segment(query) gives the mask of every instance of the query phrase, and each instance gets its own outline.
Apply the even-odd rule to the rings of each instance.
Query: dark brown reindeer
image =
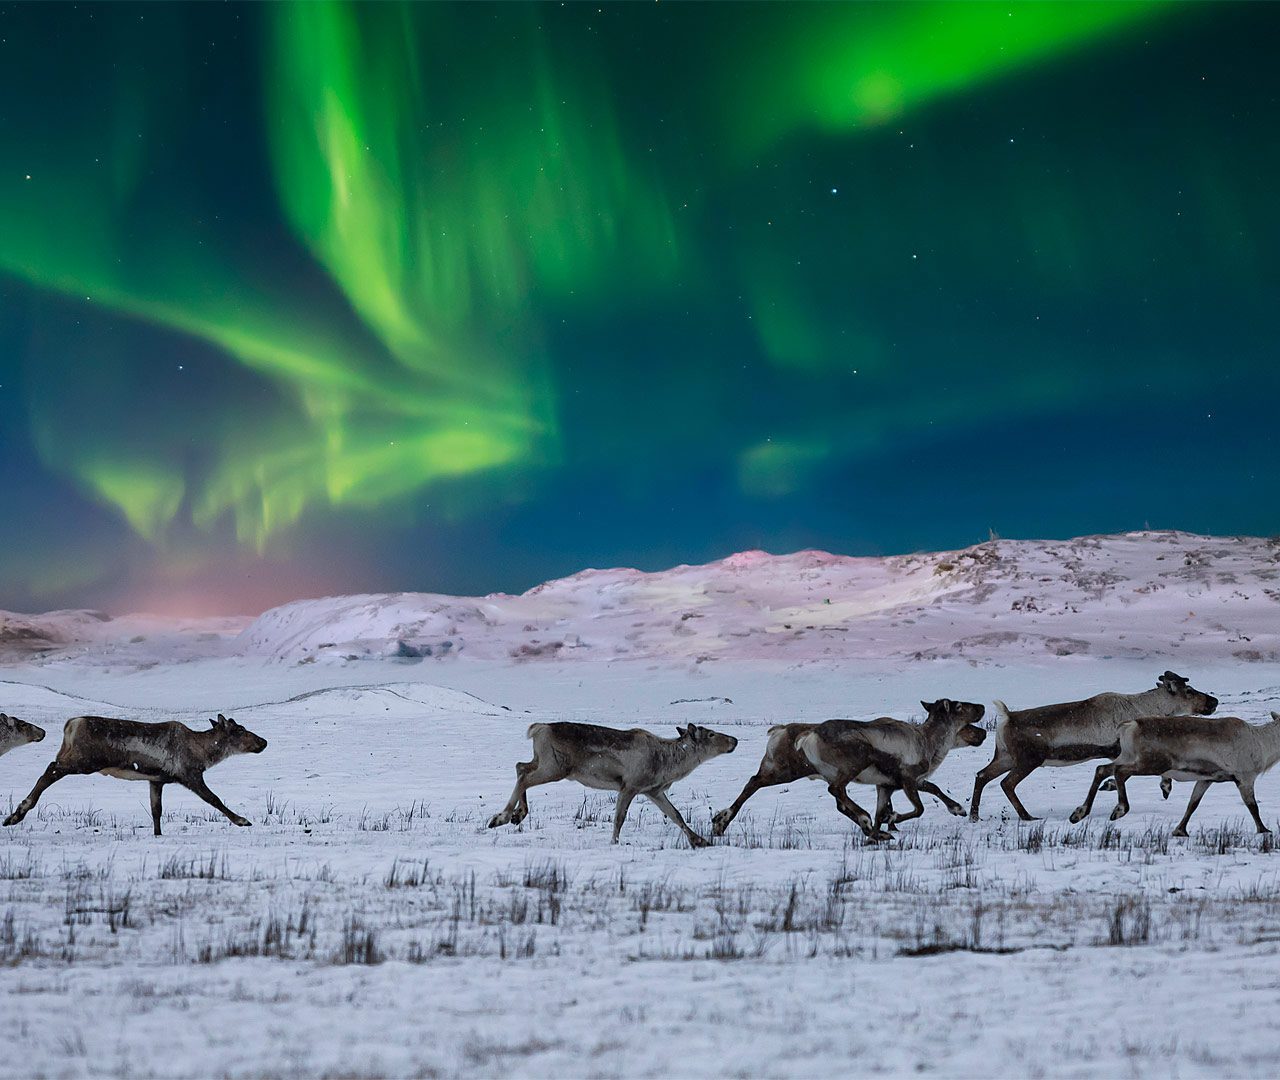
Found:
[[[870,840],[890,839],[881,826],[909,820],[924,814],[919,794],[922,785],[957,744],[977,746],[985,740],[986,731],[977,726],[985,711],[981,704],[940,699],[934,702],[922,702],[928,716],[922,725],[884,718],[871,721],[829,720],[796,738],[796,746],[826,783],[841,812],[852,819]],[[875,820],[847,794],[847,785],[854,782],[877,786],[877,807]],[[913,806],[906,814],[893,813],[889,802],[892,791],[901,788]]]
[[[533,760],[516,764],[517,782],[507,806],[487,823],[490,828],[522,822],[528,813],[527,788],[571,778],[588,787],[618,791],[611,839],[616,844],[631,802],[638,794],[648,797],[684,833],[693,847],[705,847],[710,843],[690,828],[666,794],[667,788],[711,758],[735,750],[737,738],[691,724],[678,730],[678,738],[666,739],[642,729],[624,730],[571,722],[531,724],[527,733],[534,745]]]
[[[797,722],[769,727],[765,752],[756,773],[748,779],[741,792],[731,806],[716,813],[712,820],[714,836],[722,836],[748,800],[760,789],[818,777],[818,772],[807,758],[796,748],[796,739],[814,730],[819,724]],[[963,805],[953,799],[930,780],[925,779],[917,782],[917,790],[931,795],[940,800],[953,815],[962,816],[966,813]]]
[[[92,716],[75,717],[67,721],[60,750],[27,797],[2,823],[9,827],[22,821],[48,787],[69,775],[101,774],[128,780],[150,781],[150,803],[155,835],[161,835],[162,790],[167,783],[183,785],[240,827],[250,826],[252,822],[229,809],[205,784],[203,772],[230,756],[242,753],[259,753],[267,747],[267,741],[220,713],[208,730],[195,731],[178,722],[148,723]]]
[[[0,712],[0,756],[21,745],[42,741],[46,734],[44,729],[15,717]]]
[[[1040,766],[1064,767],[1099,758],[1113,759],[1119,751],[1119,725],[1126,720],[1142,716],[1193,714],[1212,715],[1219,700],[1192,687],[1186,678],[1166,670],[1152,690],[1134,694],[1104,693],[1083,700],[1020,710],[1009,710],[1003,702],[995,701],[999,718],[996,730],[996,753],[992,761],[977,773],[970,808],[970,820],[978,821],[981,792],[988,782],[1004,775],[1001,786],[1021,820],[1035,820],[1017,797],[1016,786]]]

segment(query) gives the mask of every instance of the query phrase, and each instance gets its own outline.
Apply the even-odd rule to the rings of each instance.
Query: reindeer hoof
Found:
[[[692,848],[705,848],[711,846],[711,841],[696,834],[691,834],[688,839]]]
[[[248,827],[252,826],[252,822],[244,817],[236,817],[231,819],[234,824],[239,827]]]
[[[1078,807],[1069,815],[1069,821],[1073,824],[1078,823],[1086,817],[1088,816],[1088,812],[1082,807]]]
[[[5,818],[3,822],[3,826],[10,826],[18,824],[22,819],[21,815],[15,812]]]
[[[1124,817],[1128,812],[1128,807],[1118,806],[1111,812],[1110,820],[1114,821]]]
[[[1103,791],[1113,791],[1116,787],[1115,781],[1113,777],[1108,777],[1102,781],[1098,790]]]
[[[962,805],[957,803],[956,805],[946,807],[953,816],[962,817],[966,816],[967,812],[965,808]]]
[[[1179,827],[1174,829],[1171,834],[1171,836],[1184,838],[1188,837],[1187,831],[1183,828]]]
[[[727,815],[727,811],[722,811],[714,816],[712,820],[712,834],[717,837],[722,836],[731,822]]]
[[[980,818],[978,812],[970,809],[968,816],[971,822],[976,823],[980,821]]]
[[[490,819],[487,826],[490,829],[495,828],[507,823],[502,814],[497,814]]]

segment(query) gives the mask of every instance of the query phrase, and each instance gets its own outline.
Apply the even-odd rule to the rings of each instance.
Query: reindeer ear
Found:
[[[220,724],[224,724],[227,722],[227,718],[223,714],[219,713],[217,719]]]
[[[1272,710],[1271,715],[1272,719],[1276,721],[1280,721],[1280,713]]]
[[[688,737],[689,733],[689,728],[685,727],[677,726],[678,737]]]
[[[932,703],[921,700],[920,703],[926,712],[927,713],[931,713],[936,703]]]

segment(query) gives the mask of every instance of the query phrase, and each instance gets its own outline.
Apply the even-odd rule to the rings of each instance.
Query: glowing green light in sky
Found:
[[[163,207],[151,207],[146,232],[128,228],[147,115],[119,107],[112,169],[85,170],[72,154],[52,155],[31,181],[0,180],[0,268],[38,285],[201,338],[273,383],[281,394],[276,416],[249,427],[228,410],[209,437],[215,450],[211,466],[194,476],[160,446],[139,454],[137,428],[115,433],[58,422],[54,395],[34,421],[47,462],[74,475],[147,539],[158,539],[182,508],[202,528],[231,513],[239,540],[261,547],[315,504],[372,506],[449,478],[546,461],[556,453],[553,391],[544,369],[532,296],[585,299],[623,279],[662,280],[676,265],[675,229],[656,178],[630,161],[601,88],[555,76],[539,37],[519,15],[510,57],[492,56],[492,75],[463,85],[438,77],[432,61],[467,44],[431,9],[311,3],[272,8],[265,117],[277,191],[287,220],[369,331],[364,341],[327,312],[301,303],[247,262],[252,252],[222,250],[193,238]],[[120,99],[136,102],[158,88],[125,85]],[[170,417],[169,442],[180,446],[189,433]]]
[[[1035,64],[1168,10],[1165,0],[1082,0],[1078,2],[975,2],[863,3],[789,6],[770,57],[730,68],[739,81],[746,70],[753,73],[749,83],[735,82],[735,93],[746,92],[753,108],[745,110],[737,100],[730,111],[742,122],[738,128],[745,148],[754,153],[790,133],[807,130],[841,131],[879,125],[930,102]],[[764,91],[753,95],[747,87]]]
[[[1275,169],[1249,128],[1224,130],[1213,87],[1159,111],[1154,95],[1112,132],[1106,124],[1118,98],[1183,77],[1135,32],[1183,5],[1088,1],[1056,3],[886,3],[598,7],[278,3],[213,15],[160,6],[143,29],[102,7],[93,12],[119,36],[101,41],[84,15],[78,55],[47,48],[18,76],[10,40],[0,85],[0,269],[18,314],[0,339],[0,373],[15,392],[24,450],[79,489],[62,497],[92,519],[109,507],[119,542],[175,567],[194,551],[280,559],[313,519],[347,508],[361,528],[387,507],[417,528],[461,506],[495,512],[504,502],[606,487],[634,465],[634,492],[706,474],[749,500],[796,498],[832,462],[868,469],[919,434],[973,430],[1003,415],[1079,407],[1110,385],[1143,325],[1198,301],[1206,284],[1251,298],[1266,270],[1265,180]],[[1133,48],[1100,57],[1110,80],[1091,93],[1092,61],[1050,73],[1050,65],[1114,40]],[[219,28],[236,66],[201,68],[204,17]],[[1134,372],[1134,394],[1167,366],[1154,348]],[[184,361],[200,378],[171,382]],[[1090,351],[1111,334],[1113,353]]]

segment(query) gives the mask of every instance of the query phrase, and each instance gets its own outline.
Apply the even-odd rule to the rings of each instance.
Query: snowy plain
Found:
[[[804,781],[759,793],[715,846],[695,852],[652,806],[634,804],[619,846],[609,844],[612,796],[564,783],[530,791],[531,815],[521,827],[487,831],[485,821],[506,802],[531,721],[571,719],[671,733],[690,720],[736,734],[740,746],[675,786],[672,799],[700,833],[756,769],[770,724],[835,716],[920,718],[920,699],[1004,700],[1014,707],[1148,687],[1169,667],[1223,700],[1218,713],[1259,721],[1280,704],[1280,544],[1147,532],[1058,543],[989,543],[964,552],[875,560],[752,553],[656,575],[596,570],[513,597],[354,597],[292,604],[252,620],[110,619],[79,613],[0,617],[0,709],[48,728],[48,740],[0,756],[0,803],[17,803],[55,752],[63,721],[85,712],[199,724],[223,711],[270,740],[263,755],[234,758],[207,774],[212,789],[255,824],[238,830],[182,789],[166,789],[165,836],[151,836],[146,785],[96,777],[62,780],[22,825],[0,831],[0,987],[8,1036],[0,1076],[112,1076],[865,1075],[1272,1075],[1280,1045],[1280,852],[1254,834],[1233,788],[1214,788],[1184,841],[1169,837],[1191,788],[1179,783],[1166,804],[1154,780],[1132,782],[1133,814],[1112,826],[1106,794],[1087,823],[1066,822],[1089,782],[1090,767],[1039,770],[1019,790],[1040,823],[1018,823],[997,784],[985,791],[981,823],[950,817],[934,802],[890,844],[864,845],[818,783]],[[964,803],[991,744],[953,752],[934,779]],[[1268,775],[1257,788],[1265,820],[1280,819],[1280,780]]]

